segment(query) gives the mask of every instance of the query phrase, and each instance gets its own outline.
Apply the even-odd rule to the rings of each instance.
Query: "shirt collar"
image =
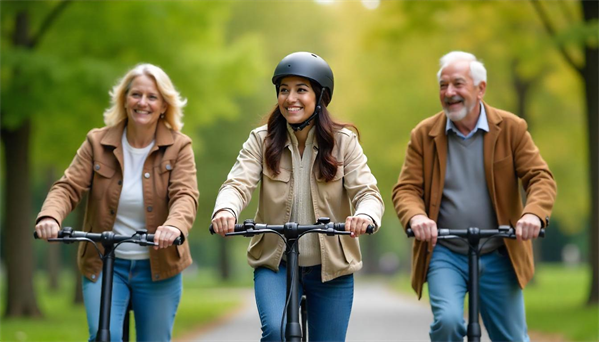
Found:
[[[489,133],[489,127],[485,109],[484,105],[480,102],[480,109],[481,109],[479,118],[475,127],[472,131],[465,136],[457,129],[455,125],[451,120],[447,119],[445,131],[446,133],[450,130],[454,131],[456,134],[458,136],[465,140],[473,136],[478,130],[482,130]]]

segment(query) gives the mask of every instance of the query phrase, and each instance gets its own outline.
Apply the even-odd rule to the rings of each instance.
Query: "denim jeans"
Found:
[[[180,274],[164,280],[153,282],[151,278],[150,264],[149,260],[126,260],[117,258],[115,261],[110,326],[111,341],[122,341],[122,331],[124,316],[130,299],[134,313],[137,341],[170,341],[175,316],[182,292],[182,278]],[[87,316],[89,331],[89,341],[94,341],[98,329],[102,278],[101,274],[99,278],[95,283],[83,276],[83,293]]]
[[[503,248],[481,256],[479,263],[479,303],[482,320],[491,340],[496,341],[529,341],[527,330],[522,290],[519,287],[515,273],[506,251]],[[467,291],[468,271],[468,256],[452,252],[447,248],[438,244],[434,249],[427,276],[430,302],[435,320],[431,325],[429,334],[432,341],[462,341],[467,332],[464,316],[464,299]]]
[[[345,341],[353,300],[354,279],[352,275],[342,276],[323,283],[321,279],[321,265],[300,268],[301,286],[299,296],[305,294],[307,299],[308,319],[308,336],[310,341]],[[254,274],[255,295],[262,326],[262,341],[282,341],[281,332],[281,323],[286,297],[286,266],[284,261],[277,272],[261,267],[255,269]],[[285,333],[285,324],[283,330],[283,337]]]

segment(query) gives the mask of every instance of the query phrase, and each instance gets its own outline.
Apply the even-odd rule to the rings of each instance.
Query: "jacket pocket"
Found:
[[[112,178],[116,172],[115,169],[99,161],[94,161],[94,164],[93,169],[95,174],[100,176],[104,178]]]
[[[159,164],[157,172],[160,174],[165,174],[163,173],[169,172],[173,170],[175,166],[175,161],[173,160],[164,160]]]
[[[178,259],[180,260],[184,258],[186,254],[186,249],[185,244],[181,244],[183,245],[175,245],[174,247],[176,248]]]
[[[338,236],[341,244],[343,255],[347,264],[351,265],[357,263],[361,261],[361,254],[358,242],[358,239],[341,236]]]
[[[268,168],[265,167],[263,170],[263,173],[269,180],[279,182],[287,183],[290,181],[291,177],[291,170],[280,168],[280,170],[279,174],[274,174],[274,172]]]
[[[111,185],[113,181],[113,178],[116,172],[114,168],[106,164],[96,160],[93,164],[93,169],[94,173],[91,187],[89,197],[98,203],[102,203],[106,201],[105,196],[106,191]]]
[[[321,215],[325,214],[325,216],[335,213],[340,213],[341,211],[342,202],[347,200],[344,185],[344,166],[339,166],[333,179],[327,182],[322,178],[317,178],[316,186],[318,191],[315,195],[319,205],[323,211]]]
[[[264,168],[263,172],[260,202],[260,207],[263,211],[265,217],[274,218],[279,217],[281,213],[286,211],[290,200],[292,173],[290,170],[281,168],[279,174],[275,175],[272,171],[267,168]]]
[[[82,259],[83,258],[87,250],[88,244],[89,246],[90,242],[82,242],[84,243],[80,243],[79,250],[79,255]],[[84,231],[88,233],[92,232],[93,229],[91,225],[89,227],[84,228]]]
[[[509,166],[513,169],[513,158],[511,154],[509,156],[500,160],[494,162],[493,165],[493,169],[495,170],[499,170],[505,168]]]
[[[316,178],[317,182],[322,183],[332,183],[341,180],[344,176],[344,169],[343,165],[339,165],[337,169],[337,171],[333,179],[328,182],[322,177],[321,177],[319,172],[317,170]]]
[[[252,237],[252,238],[248,247],[247,254],[254,260],[259,260],[262,255],[263,251],[263,246],[259,244],[261,243],[264,237],[264,234],[259,234]]]

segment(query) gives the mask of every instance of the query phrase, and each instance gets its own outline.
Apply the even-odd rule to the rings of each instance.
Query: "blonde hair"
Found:
[[[479,85],[481,81],[487,82],[487,72],[482,62],[477,59],[473,54],[467,52],[459,51],[452,51],[441,57],[440,62],[441,67],[437,74],[437,80],[440,81],[442,72],[445,67],[452,63],[457,61],[464,60],[470,62],[470,76],[472,77],[474,85],[477,86]]]
[[[104,115],[104,121],[107,126],[114,126],[127,119],[127,113],[125,109],[126,98],[134,79],[139,76],[144,75],[151,77],[156,83],[159,92],[167,104],[167,108],[164,114],[164,119],[168,127],[178,132],[183,126],[182,118],[183,116],[182,108],[186,105],[187,100],[182,98],[179,93],[175,88],[167,74],[159,67],[151,64],[139,64],[125,74],[112,89],[109,93],[111,97],[111,107],[105,110]]]

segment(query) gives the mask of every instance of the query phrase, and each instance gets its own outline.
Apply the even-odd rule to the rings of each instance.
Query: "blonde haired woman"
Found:
[[[104,112],[105,127],[91,130],[62,178],[53,185],[36,220],[36,232],[43,240],[56,237],[61,223],[80,201],[84,192],[89,191],[83,230],[90,232],[113,231],[118,234],[131,235],[138,229],[145,229],[154,234],[158,246],[152,248],[123,243],[115,252],[115,268],[110,326],[111,340],[122,340],[122,325],[128,302],[131,301],[135,316],[137,341],[169,341],[182,289],[181,271],[192,263],[186,239],[196,215],[199,194],[197,187],[195,162],[190,138],[180,132],[182,125],[182,107],[186,104],[174,87],[170,79],[162,69],[150,64],[140,64],[128,72],[111,91],[112,106]],[[90,341],[95,340],[99,317],[101,278],[101,262],[95,250],[81,243],[78,254],[78,264],[83,277],[83,291],[89,329]],[[172,246],[174,240],[180,236],[185,240],[182,246]]]

